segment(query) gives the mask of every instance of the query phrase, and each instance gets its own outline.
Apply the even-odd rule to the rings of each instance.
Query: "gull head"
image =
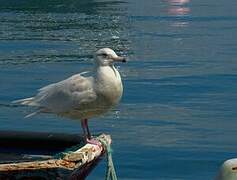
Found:
[[[101,66],[106,66],[113,65],[114,62],[126,62],[126,58],[125,57],[121,57],[116,54],[112,49],[108,48],[101,48],[103,49],[99,49],[95,54],[95,59],[96,65]]]

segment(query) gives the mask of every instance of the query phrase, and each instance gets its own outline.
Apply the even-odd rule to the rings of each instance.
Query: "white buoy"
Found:
[[[237,158],[233,158],[235,159],[230,159],[225,161],[220,169],[219,173],[216,179],[217,180],[237,180]]]

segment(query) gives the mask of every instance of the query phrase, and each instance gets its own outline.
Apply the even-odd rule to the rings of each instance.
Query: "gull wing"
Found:
[[[84,77],[79,74],[75,75],[74,75],[69,78],[64,80],[57,83],[51,84],[40,89],[39,88],[39,93],[34,97],[24,99],[16,101],[15,102],[20,104],[39,107],[43,111],[58,113],[66,112],[67,111],[81,107],[80,106],[80,105],[89,103],[95,101],[96,97],[96,94],[93,87],[93,81],[94,81],[93,77]]]

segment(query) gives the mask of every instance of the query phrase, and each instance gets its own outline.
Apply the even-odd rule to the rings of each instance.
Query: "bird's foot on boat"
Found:
[[[98,140],[94,138],[86,138],[86,143],[99,146],[103,146],[102,145],[99,140]]]

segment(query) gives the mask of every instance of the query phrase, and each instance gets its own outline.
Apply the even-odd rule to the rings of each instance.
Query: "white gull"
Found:
[[[123,87],[120,75],[116,68],[114,67],[113,62],[126,62],[126,59],[117,55],[112,49],[108,48],[104,48],[97,51],[94,56],[95,62],[95,67],[93,73],[93,75],[88,77],[82,76],[83,73],[77,74],[70,77],[69,78],[59,82],[51,84],[40,89],[36,96],[19,100],[13,102],[18,103],[25,105],[37,107],[37,111],[27,116],[29,117],[41,112],[46,113],[53,113],[62,116],[74,119],[80,119],[84,135],[88,142],[91,138],[88,126],[88,119],[94,117],[101,115],[105,113],[118,103],[121,98],[123,91]]]

